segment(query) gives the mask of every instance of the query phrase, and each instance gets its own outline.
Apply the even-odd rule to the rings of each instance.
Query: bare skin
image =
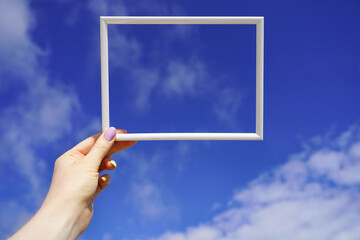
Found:
[[[134,145],[137,141],[123,141],[115,142],[115,128],[109,128],[106,137],[104,137],[105,133],[93,135],[81,142],[61,156],[56,160],[51,185],[48,193],[41,207],[31,220],[27,223],[14,235],[10,238],[11,240],[30,239],[38,240],[45,239],[49,240],[72,239],[78,238],[86,229],[90,222],[93,215],[93,209],[94,201],[98,194],[109,185],[111,181],[110,176],[106,174],[100,177],[98,176],[102,171],[115,169],[116,164],[110,156],[115,153]],[[117,129],[116,133],[126,133],[126,131]]]

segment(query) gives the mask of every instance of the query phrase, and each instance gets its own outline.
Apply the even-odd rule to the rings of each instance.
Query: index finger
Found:
[[[120,151],[130,147],[136,144],[138,142],[136,141],[116,141],[111,148],[106,156],[110,156]],[[117,134],[125,134],[127,133],[126,130],[117,129]]]
[[[71,149],[79,152],[83,154],[84,155],[86,155],[91,149],[101,134],[102,133],[98,133],[93,135],[92,136],[87,138],[79,143]]]
[[[79,152],[83,154],[83,155],[87,155],[101,134],[102,133],[98,133],[86,139],[79,143],[71,149]],[[118,141],[113,144],[113,145],[109,151],[106,156],[109,156],[134,145],[138,141]],[[118,129],[117,130],[117,134],[122,134],[127,133],[126,130]]]

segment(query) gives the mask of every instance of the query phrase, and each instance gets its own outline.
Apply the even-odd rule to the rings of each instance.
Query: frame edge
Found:
[[[169,140],[262,140],[262,137],[256,133],[130,133],[126,134],[116,134],[116,141],[148,141]]]
[[[249,24],[256,25],[256,111],[256,133],[148,133],[116,134],[116,141],[145,140],[263,140],[263,126],[264,82],[263,76],[264,72],[264,17],[179,17],[170,17],[166,16],[154,17],[116,16],[118,17],[106,16],[100,16],[100,36],[101,68],[101,78],[102,122],[102,131],[105,131],[110,126],[109,105],[109,83],[108,48],[108,24],[161,24],[156,21],[160,20],[163,21],[167,18],[174,21],[171,23],[167,22],[162,24],[239,24],[231,21],[242,20],[247,22],[242,24]],[[204,23],[198,21],[209,21],[211,18],[217,22]],[[197,23],[188,23],[189,19],[191,21],[197,20]],[[136,20],[132,23],[126,21]],[[148,22],[143,22],[147,20],[153,20]],[[227,20],[222,23],[221,20]]]
[[[102,115],[102,131],[105,131],[110,126],[109,105],[109,85],[108,62],[108,24],[104,21],[102,17],[100,17],[100,44],[101,66],[101,103],[102,109],[101,107]]]

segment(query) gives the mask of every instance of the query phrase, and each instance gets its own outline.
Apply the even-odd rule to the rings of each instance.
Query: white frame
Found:
[[[263,97],[264,85],[263,81],[264,55],[264,17],[190,17],[176,16],[178,17],[160,16],[142,17],[136,16],[100,16],[100,35],[101,57],[101,85],[102,107],[102,130],[104,131],[110,126],[109,117],[109,80],[108,57],[108,24],[247,24],[256,25],[256,133],[138,133],[116,134],[116,141],[141,140],[263,140]]]

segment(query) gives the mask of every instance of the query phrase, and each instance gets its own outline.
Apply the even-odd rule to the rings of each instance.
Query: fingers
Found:
[[[110,156],[120,151],[130,147],[137,143],[137,141],[118,141],[116,142],[115,142],[111,149],[109,151],[107,155],[108,156]],[[125,134],[127,133],[126,130],[117,129],[117,134]]]
[[[101,172],[105,170],[112,170],[116,168],[117,166],[116,162],[111,158],[109,157],[105,157],[107,158],[103,159],[101,163],[99,168],[99,172]]]
[[[78,152],[82,153],[83,155],[87,155],[90,151],[99,137],[101,133],[98,133],[84,140],[71,149],[70,151],[76,150]],[[115,142],[109,151],[106,156],[109,156],[127,148],[128,148],[135,144],[138,141],[117,141],[119,142]],[[117,129],[115,133],[122,134],[127,134],[126,130]]]
[[[89,152],[101,134],[102,133],[98,133],[86,139],[79,143],[70,150],[75,150],[85,155]]]
[[[97,188],[95,192],[95,198],[96,198],[98,194],[110,184],[111,180],[110,176],[107,174],[106,174],[102,176],[98,179],[98,184]]]
[[[100,164],[105,156],[106,156],[110,149],[113,145],[115,141],[116,129],[113,127],[109,127],[105,132],[100,135],[95,143],[88,153],[84,158],[84,162],[88,163],[88,164],[93,166],[97,169],[99,168]]]

